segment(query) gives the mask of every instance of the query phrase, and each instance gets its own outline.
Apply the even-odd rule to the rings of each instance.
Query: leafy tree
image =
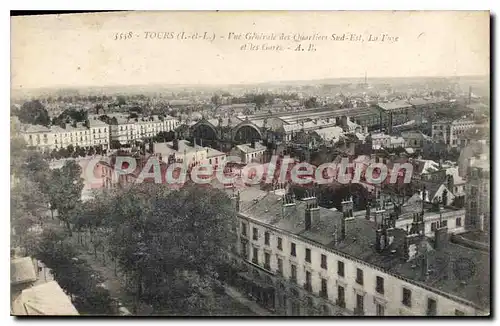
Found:
[[[307,108],[314,108],[318,106],[317,100],[316,97],[310,97],[305,101],[304,106]]]
[[[204,309],[210,310],[212,289],[218,285],[217,270],[228,261],[227,250],[235,242],[233,231],[235,219],[231,200],[220,190],[188,186],[176,191],[154,184],[139,184],[126,191],[112,191],[103,196],[85,203],[78,215],[82,220],[74,225],[94,225],[89,227],[97,230],[94,237],[101,237],[106,241],[106,246],[132,282],[130,290],[135,292],[138,298],[152,304],[189,314],[198,313]]]
[[[102,282],[102,278],[91,269],[86,262],[80,259],[76,258],[78,254],[75,249],[62,233],[54,230],[48,229],[43,232],[39,243],[35,251],[34,256],[41,261],[51,269],[55,279],[66,293],[70,295],[78,311],[83,314],[100,315],[114,314],[113,301],[108,291],[97,285]]]
[[[44,107],[42,103],[38,100],[32,100],[23,104],[17,113],[19,120],[23,123],[39,125],[49,126],[51,122],[48,112]]]
[[[25,235],[31,227],[43,222],[44,213],[47,211],[46,201],[47,199],[40,189],[37,183],[23,175],[15,181],[15,184],[11,188],[11,226],[15,233],[17,239],[13,238],[19,244],[23,244]]]
[[[91,155],[89,156],[95,155],[96,152],[96,148],[94,147],[90,147],[87,152],[87,155]]]
[[[83,181],[80,176],[82,172],[80,165],[74,161],[67,161],[62,168],[52,170],[51,181],[48,185],[48,193],[51,209],[57,209],[59,214],[58,218],[65,223],[70,236],[72,235],[72,232],[70,223],[71,211],[81,202],[81,194],[83,187]]]
[[[214,94],[211,98],[211,103],[212,103],[217,106],[218,104],[219,106],[220,100],[220,96],[219,96],[216,94]]]
[[[119,149],[123,146],[122,145],[118,140],[112,140],[110,144],[110,147],[113,149]]]
[[[117,105],[120,106],[124,105],[126,104],[126,100],[124,96],[117,96]]]

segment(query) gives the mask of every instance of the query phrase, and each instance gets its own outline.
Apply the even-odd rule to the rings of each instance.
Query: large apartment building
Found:
[[[488,125],[484,123],[479,123],[473,120],[469,119],[458,119],[456,120],[444,120],[438,121],[432,124],[432,131],[431,136],[434,141],[440,141],[451,147],[457,147],[461,145],[461,140],[462,136],[469,130],[476,127],[483,127]]]
[[[466,224],[483,230],[489,228],[490,222],[490,204],[491,200],[490,183],[490,168],[489,157],[485,154],[478,157],[473,157],[469,159],[469,167],[467,173],[467,181],[465,189],[466,195],[466,207],[467,211],[466,218]]]
[[[110,127],[111,133],[110,135],[111,141],[117,141],[123,144],[127,144],[137,140],[153,137],[159,133],[171,131],[179,126],[179,121],[172,117],[154,116],[132,119],[125,115],[113,115],[111,118],[111,123]]]
[[[99,120],[91,120],[86,123],[82,123],[58,125],[48,127],[37,125],[24,125],[20,131],[28,145],[35,147],[42,151],[65,148],[71,145],[75,147],[87,147],[100,145],[107,149],[109,145],[109,126],[105,123]]]
[[[280,315],[404,315],[421,316],[445,315],[452,316],[489,314],[489,259],[487,253],[457,245],[449,241],[448,227],[441,220],[433,221],[432,237],[427,237],[423,215],[420,211],[414,211],[410,225],[405,224],[404,229],[397,226],[393,215],[379,208],[374,212],[375,220],[369,220],[363,215],[353,214],[353,200],[344,200],[342,212],[329,210],[318,206],[316,198],[311,194],[299,201],[291,195],[248,188],[234,196],[239,225],[237,246],[234,250],[244,269],[238,275],[238,285],[260,304]]]
[[[48,127],[37,125],[22,125],[20,132],[29,146],[33,146],[42,151],[64,148],[70,145],[81,147],[99,146],[100,145],[104,148],[109,148],[111,141],[118,141],[122,144],[127,144],[137,140],[154,136],[161,132],[166,132],[174,130],[179,124],[179,121],[172,117],[166,117],[152,116],[147,118],[129,119],[123,116],[115,116],[110,125],[102,121],[95,115],[89,115],[87,123],[80,122],[75,124],[56,125]]]

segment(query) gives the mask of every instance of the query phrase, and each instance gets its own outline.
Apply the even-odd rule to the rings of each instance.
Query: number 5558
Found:
[[[133,37],[133,33],[131,32],[127,32],[125,33],[115,33],[114,36],[114,40],[124,40],[131,39]]]

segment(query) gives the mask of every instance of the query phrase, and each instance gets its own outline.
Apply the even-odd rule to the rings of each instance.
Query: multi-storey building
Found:
[[[173,130],[179,126],[179,121],[169,116],[165,117],[161,116],[153,116],[133,119],[125,115],[113,115],[110,121],[111,137],[111,141],[117,141],[123,144],[127,144],[137,140],[154,137],[156,135],[161,132],[167,132]]]
[[[88,121],[74,124],[55,125],[50,127],[35,125],[24,125],[20,130],[29,146],[33,146],[42,151],[64,148],[70,145],[82,147],[101,146],[106,149],[109,148],[111,141],[118,141],[122,144],[127,144],[137,140],[153,137],[161,132],[166,132],[174,130],[179,124],[179,121],[169,116],[165,117],[153,116],[147,118],[137,119],[129,119],[124,116],[114,116],[111,121],[110,125],[102,121],[95,115],[90,115]]]
[[[488,229],[490,224],[490,165],[486,155],[484,153],[482,156],[469,158],[469,167],[467,173],[467,181],[465,190],[466,210],[466,223],[468,226],[482,230]]]
[[[92,120],[87,123],[66,124],[59,126],[59,125],[48,127],[37,125],[25,125],[21,132],[28,146],[32,146],[42,151],[65,148],[71,145],[74,147],[86,147],[102,145],[106,149],[109,145],[109,126],[101,121],[96,120]]]
[[[418,212],[413,213],[410,227],[403,229],[396,227],[394,219],[378,208],[375,221],[368,220],[363,216],[354,216],[352,200],[344,200],[342,212],[328,210],[318,206],[316,198],[311,195],[298,201],[291,195],[281,195],[251,188],[244,190],[234,197],[239,222],[237,250],[243,266],[237,283],[259,303],[280,315],[351,315],[450,315],[454,316],[471,315],[484,315],[489,313],[489,260],[488,254],[449,242],[447,226],[440,219],[431,238],[425,237],[423,215]]]
[[[434,141],[438,142],[440,141],[451,147],[456,147],[460,145],[460,139],[463,134],[467,132],[471,128],[484,126],[484,124],[478,123],[476,121],[468,119],[459,119],[457,120],[443,120],[436,122],[432,124],[432,131],[431,136]]]

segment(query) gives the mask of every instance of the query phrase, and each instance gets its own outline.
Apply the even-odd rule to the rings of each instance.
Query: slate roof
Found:
[[[255,144],[255,148],[253,148],[252,149],[251,144],[247,144],[237,145],[236,147],[241,151],[244,153],[250,153],[263,151],[267,149],[267,147],[257,142]]]
[[[405,101],[399,100],[401,101],[396,101],[385,103],[378,103],[377,106],[384,111],[389,111],[407,108],[411,108],[413,106],[412,105]]]
[[[306,200],[297,200],[294,206],[283,207],[282,196],[252,188],[243,190],[240,194],[240,213],[259,222],[302,238],[324,248],[353,260],[358,260],[415,284],[446,296],[455,296],[480,307],[489,307],[489,288],[487,280],[489,280],[489,257],[486,253],[449,242],[444,248],[433,249],[433,239],[428,238],[424,240],[428,249],[428,263],[429,269],[425,274],[420,267],[417,259],[406,262],[402,257],[403,241],[407,231],[400,229],[392,229],[391,232],[394,237],[393,243],[385,250],[381,252],[375,252],[375,223],[360,216],[346,222],[346,239],[334,238],[334,233],[340,231],[342,213],[320,207],[320,222],[309,230],[305,231],[305,214]],[[462,272],[462,268],[474,270],[470,273]],[[412,204],[416,205],[418,202],[415,197]]]

